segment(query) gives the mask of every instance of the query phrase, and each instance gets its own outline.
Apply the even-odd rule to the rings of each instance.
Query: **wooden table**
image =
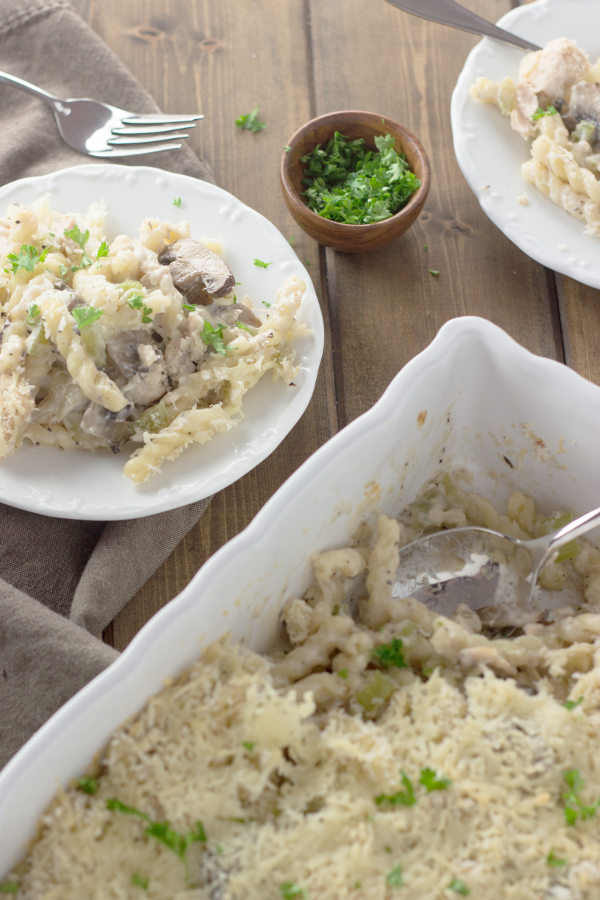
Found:
[[[105,640],[122,649],[147,619],[181,590],[212,553],[246,526],[274,491],[306,458],[343,426],[371,407],[400,368],[431,341],[442,324],[452,317],[473,314],[489,318],[534,353],[562,360],[592,381],[600,382],[600,354],[594,336],[600,332],[600,293],[544,269],[511,244],[483,214],[455,163],[449,117],[450,95],[465,59],[478,38],[401,13],[382,0],[126,0],[75,0],[75,6],[167,112],[200,110],[207,116],[191,140],[192,147],[209,161],[219,184],[268,217],[290,239],[312,276],[322,307],[326,331],[325,353],[314,396],[306,414],[280,446],[263,464],[213,498],[209,511],[105,632]],[[314,115],[346,107],[376,111],[401,121],[420,137],[430,157],[434,179],[425,211],[410,232],[387,248],[365,256],[345,256],[323,248],[301,233],[287,212],[278,185],[280,152],[295,129]],[[257,135],[235,128],[235,118],[257,106],[268,127]],[[465,4],[494,21],[510,8],[508,0],[465,0]]]

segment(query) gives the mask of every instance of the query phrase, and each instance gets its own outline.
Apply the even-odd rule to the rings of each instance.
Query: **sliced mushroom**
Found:
[[[232,290],[235,284],[235,277],[224,260],[202,243],[189,238],[182,238],[167,246],[158,256],[159,263],[168,266],[175,287],[185,296],[187,301],[193,304],[210,305],[215,298],[223,297]]]
[[[576,124],[572,130],[577,130],[577,126],[585,124],[585,128],[581,131],[580,138],[585,138],[592,145],[598,138],[598,130],[600,123],[600,84],[586,82],[579,82],[572,87],[569,110]]]
[[[152,347],[152,341],[156,333],[151,334],[142,330],[131,330],[122,332],[111,336],[107,344],[107,351],[112,361],[122,376],[126,378],[130,378],[141,370],[148,367],[148,363],[144,362],[140,353],[140,348],[144,346]],[[154,362],[154,356],[150,362]]]
[[[105,441],[112,451],[116,453],[122,445],[129,440],[132,430],[132,424],[126,421],[133,408],[133,404],[129,404],[118,412],[113,412],[96,403],[90,402],[82,417],[80,425],[82,431],[93,436]]]
[[[234,325],[239,321],[251,327],[258,327],[263,323],[248,306],[241,304],[230,306],[221,306],[217,307],[217,312],[219,320],[224,322],[229,325]]]

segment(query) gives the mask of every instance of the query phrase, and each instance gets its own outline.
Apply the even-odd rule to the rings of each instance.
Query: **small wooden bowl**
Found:
[[[405,232],[414,222],[422,210],[430,188],[430,165],[424,149],[419,141],[411,132],[395,121],[379,114],[355,110],[328,113],[311,120],[294,133],[281,157],[280,180],[285,201],[290,213],[303,230],[320,243],[348,253],[356,253],[379,248]],[[310,210],[303,198],[304,191],[302,157],[318,145],[325,146],[337,130],[349,139],[364,138],[366,147],[375,149],[374,136],[388,134],[394,135],[396,151],[406,154],[409,166],[422,183],[402,209],[389,218],[377,223],[353,225],[336,222],[325,218]]]

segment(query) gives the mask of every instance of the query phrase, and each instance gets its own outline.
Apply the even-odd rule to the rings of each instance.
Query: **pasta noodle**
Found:
[[[281,614],[287,645],[262,657],[223,638],[207,647],[200,659],[115,732],[93,770],[59,793],[40,821],[38,834],[25,857],[7,877],[19,900],[137,897],[215,900],[348,900],[405,896],[438,900],[463,894],[487,900],[528,900],[537,897],[595,900],[600,893],[600,761],[596,750],[600,715],[600,551],[581,539],[570,557],[554,564],[576,591],[576,601],[516,630],[510,637],[463,604],[447,619],[411,597],[393,597],[389,586],[397,567],[399,546],[427,530],[482,521],[515,536],[536,536],[556,526],[563,514],[542,514],[531,498],[516,490],[501,513],[484,497],[464,491],[446,476],[431,482],[397,519],[381,515],[372,534],[363,527],[354,542],[314,555],[314,583],[302,597],[289,597]]]
[[[586,233],[600,236],[600,85],[597,78],[600,61],[592,66],[586,55],[574,42],[561,38],[552,41],[542,50],[527,55],[522,61],[516,83],[509,75],[498,83],[486,77],[479,77],[471,88],[472,97],[495,106],[511,120],[511,127],[530,143],[531,159],[522,164],[523,178],[556,204],[583,223]]]
[[[306,287],[298,277],[288,277],[273,301],[253,310],[249,296],[237,297],[234,276],[227,267],[219,241],[191,239],[187,222],[176,224],[149,219],[142,222],[138,239],[120,233],[109,243],[104,231],[104,209],[95,204],[84,217],[56,212],[45,197],[32,208],[13,203],[0,223],[0,459],[16,451],[25,442],[69,449],[100,450],[128,448],[131,455],[123,470],[134,483],[144,482],[192,443],[200,444],[235,426],[242,414],[244,397],[267,371],[291,385],[298,370],[291,342],[306,331],[296,320]]]

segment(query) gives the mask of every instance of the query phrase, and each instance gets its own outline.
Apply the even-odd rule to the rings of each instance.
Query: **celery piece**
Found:
[[[396,690],[396,685],[394,681],[380,671],[375,671],[370,677],[363,687],[356,695],[356,699],[367,715],[375,712],[391,695]]]
[[[592,144],[596,141],[597,126],[595,122],[587,119],[584,119],[578,122],[572,134],[573,141],[580,141],[584,140]]]
[[[135,422],[135,430],[153,433],[158,432],[172,421],[172,417],[163,401],[158,401],[160,402],[145,410]]]

